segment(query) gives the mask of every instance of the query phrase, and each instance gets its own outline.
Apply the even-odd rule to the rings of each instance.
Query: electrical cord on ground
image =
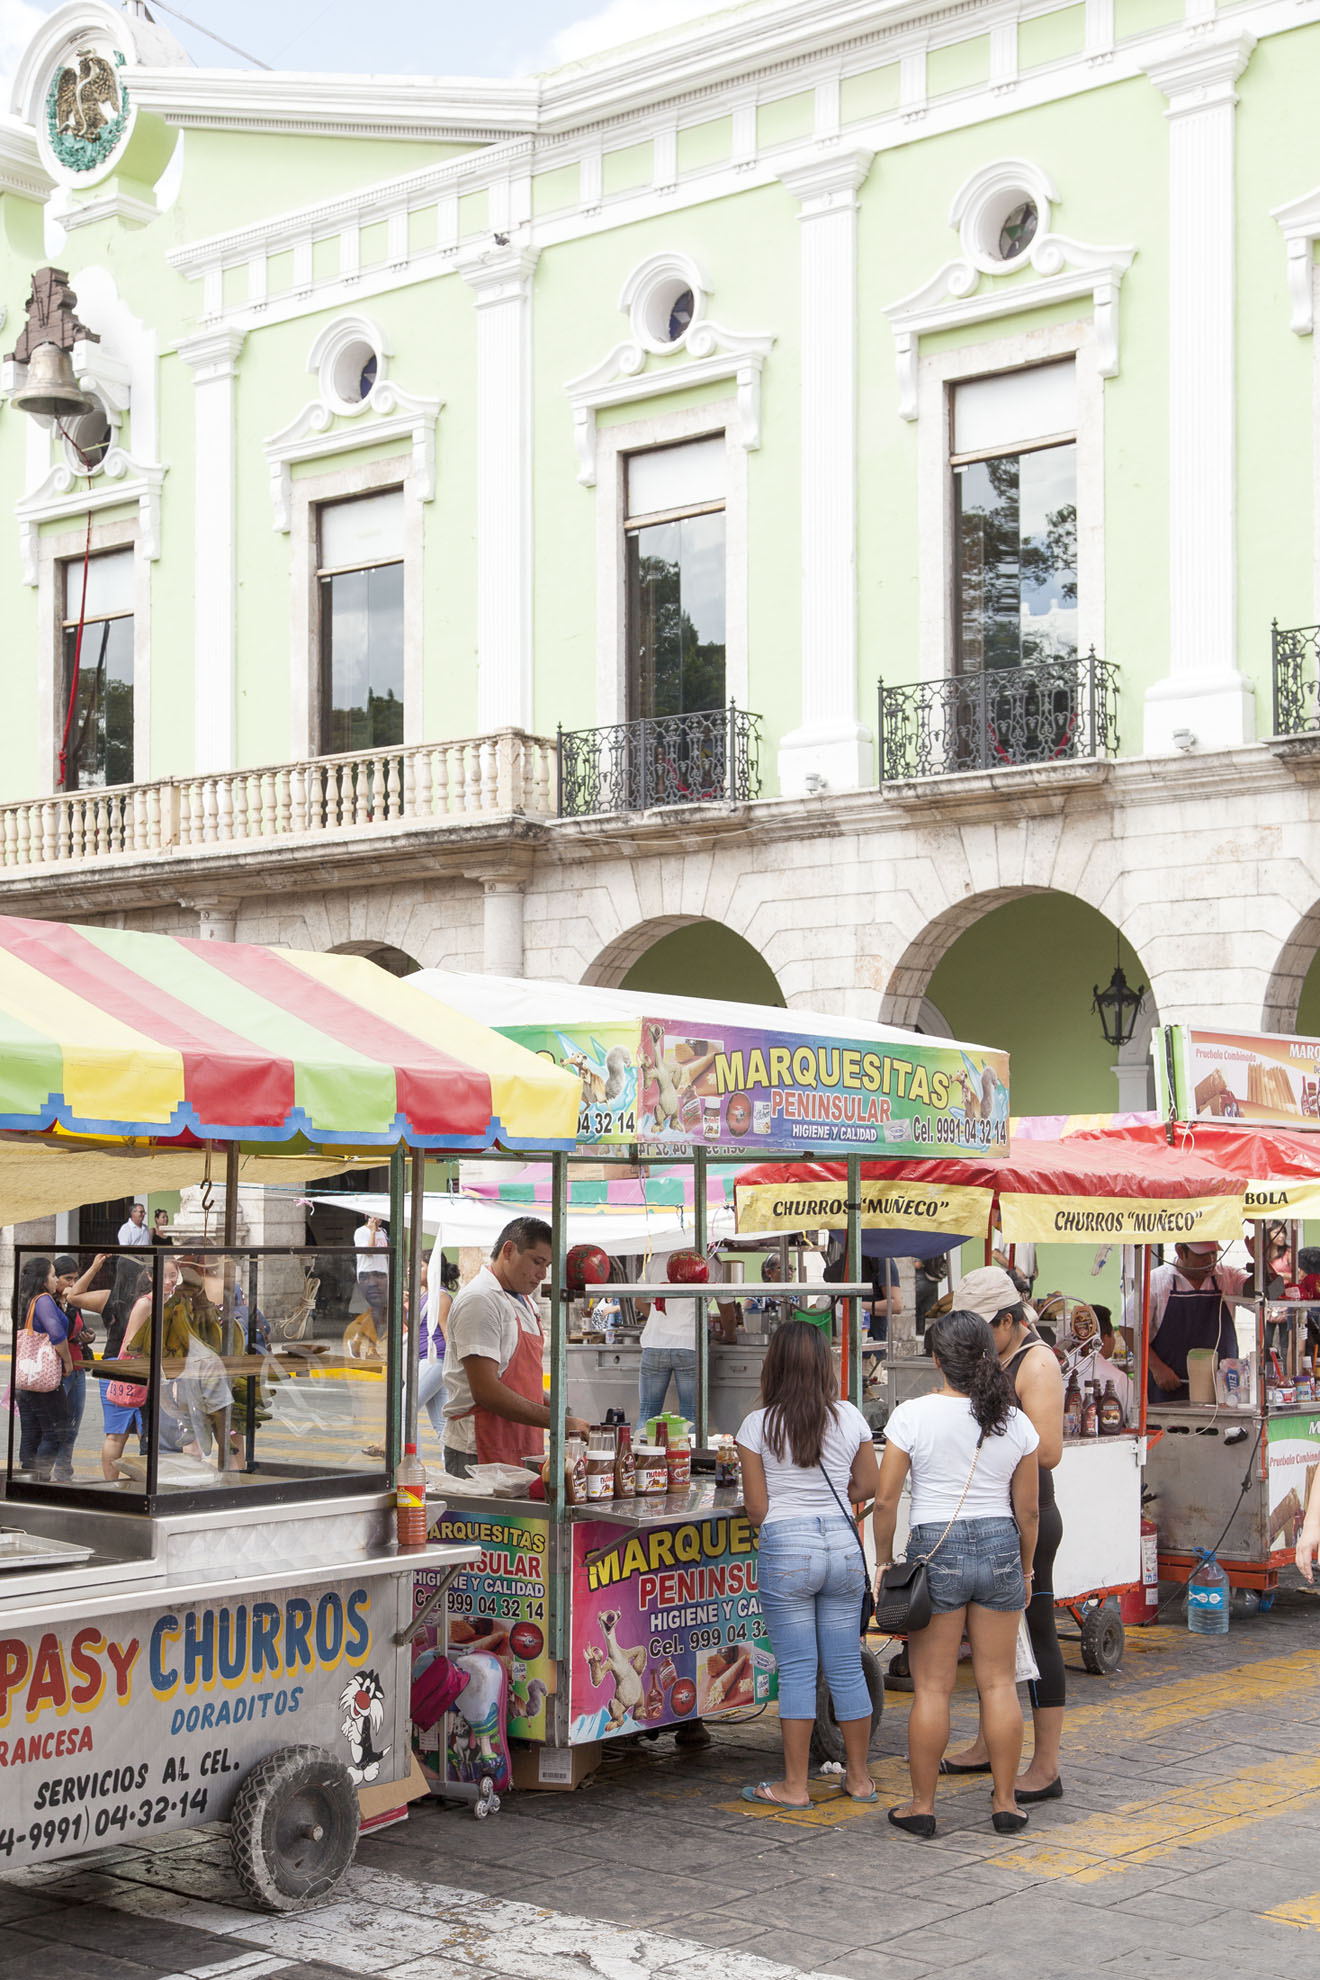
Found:
[[[1216,1556],[1247,1494],[1255,1481],[1254,1467],[1263,1432],[1263,1424],[1258,1424],[1256,1436],[1252,1446],[1239,1495],[1233,1506],[1221,1532],[1213,1547],[1205,1551]],[[1167,1608],[1181,1596],[1186,1594],[1187,1583],[1178,1583],[1156,1610],[1155,1620],[1159,1619]]]

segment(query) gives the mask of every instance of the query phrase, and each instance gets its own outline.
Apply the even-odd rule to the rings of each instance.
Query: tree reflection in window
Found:
[[[78,677],[65,776],[66,790],[127,784],[133,781],[133,616],[126,616],[90,621],[84,626],[78,665]],[[65,698],[73,681],[77,626],[67,624],[64,635]]]
[[[631,695],[633,716],[662,717],[722,708],[725,701],[725,518],[721,511],[656,524],[628,534],[629,620],[632,663]]]
[[[957,659],[959,671],[1017,666],[1035,660],[1076,658],[1077,648],[1076,447],[1071,444],[962,464],[954,468],[957,573],[956,590]]]

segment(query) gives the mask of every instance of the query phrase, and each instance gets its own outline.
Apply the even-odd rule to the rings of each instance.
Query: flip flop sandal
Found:
[[[784,1801],[770,1792],[770,1783],[764,1781],[752,1786],[745,1787],[740,1791],[743,1801],[801,1812],[811,1808],[811,1801],[801,1804],[795,1804]]]
[[[878,1801],[878,1790],[873,1786],[871,1793],[866,1795],[854,1795],[845,1788],[840,1789],[841,1797],[860,1804],[874,1803]]]

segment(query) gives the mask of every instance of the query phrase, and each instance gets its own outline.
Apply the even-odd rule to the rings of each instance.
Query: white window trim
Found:
[[[1136,249],[1090,245],[1047,233],[1036,239],[1021,267],[1029,265],[1039,279],[1020,278],[1003,286],[980,290],[985,277],[968,259],[949,262],[925,286],[883,309],[893,330],[898,381],[898,410],[901,418],[917,420],[921,336],[976,325],[1065,302],[1091,300],[1097,365],[1103,378],[1119,375],[1119,296],[1122,279],[1135,257]]]
[[[1093,645],[1098,656],[1106,659],[1104,617],[1104,374],[1097,360],[1097,338],[1093,324],[1072,322],[922,358],[918,370],[918,543],[921,679],[939,680],[952,673],[955,651],[954,523],[952,476],[949,463],[949,391],[958,381],[1075,355],[1077,384],[1078,651],[1084,655]]]
[[[436,427],[444,401],[413,396],[395,384],[378,381],[368,400],[348,413],[321,398],[311,402],[285,427],[265,441],[276,531],[290,532],[294,513],[294,482],[291,470],[295,464],[323,460],[404,439],[411,443],[412,457],[405,484],[418,501],[429,502],[434,498],[436,483],[435,447]],[[335,420],[346,416],[353,421],[347,426],[335,426]]]
[[[695,408],[665,412],[596,431],[593,479],[596,484],[597,612],[597,724],[604,727],[627,720],[626,456],[634,452],[724,433],[727,469],[725,505],[726,594],[725,598],[726,700],[733,699],[742,710],[748,707],[748,541],[747,450],[742,431],[740,397]]]
[[[301,477],[291,481],[291,609],[290,754],[297,761],[321,755],[318,745],[321,646],[318,589],[317,510],[321,505],[401,487],[404,495],[404,640],[403,645],[404,747],[423,741],[423,584],[424,526],[422,500],[413,475],[408,475],[406,456],[347,465],[325,475]]]
[[[749,451],[760,447],[761,372],[775,341],[773,336],[735,333],[704,319],[694,322],[676,349],[685,351],[686,359],[666,361],[659,370],[645,371],[647,352],[639,342],[624,342],[615,347],[599,365],[565,386],[572,410],[579,482],[590,487],[597,482],[597,413],[601,410],[637,403],[715,383],[733,382],[737,387],[739,446]]]
[[[37,651],[44,658],[37,679],[37,756],[42,796],[56,791],[58,751],[65,710],[60,706],[64,612],[59,566],[80,566],[86,544],[86,528],[37,538]],[[91,556],[126,548],[134,551],[133,652],[134,783],[151,780],[150,691],[150,633],[151,569],[133,520],[122,518],[92,526]]]

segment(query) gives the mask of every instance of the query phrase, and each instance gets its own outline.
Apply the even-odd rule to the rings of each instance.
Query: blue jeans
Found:
[[[1019,1531],[1013,1518],[956,1520],[939,1546],[943,1523],[924,1523],[911,1527],[905,1558],[910,1561],[937,1548],[927,1570],[933,1613],[952,1613],[970,1603],[999,1612],[1023,1611],[1026,1601]]]
[[[677,1391],[679,1413],[691,1423],[695,1417],[696,1371],[696,1349],[662,1348],[642,1349],[640,1361],[640,1416],[642,1423],[663,1411],[672,1375]]]
[[[60,1452],[55,1462],[52,1475],[57,1481],[68,1482],[72,1480],[74,1452],[85,1407],[87,1376],[81,1367],[64,1376],[62,1385],[68,1412],[68,1425]]]
[[[443,1443],[444,1431],[443,1409],[447,1394],[443,1373],[443,1360],[426,1360],[419,1365],[418,1394],[419,1406],[425,1407],[432,1426]]]
[[[761,1526],[758,1553],[758,1593],[779,1673],[779,1713],[780,1719],[815,1720],[818,1668],[823,1668],[839,1722],[871,1717],[872,1705],[860,1658],[860,1608],[866,1573],[856,1535],[842,1515],[781,1519]]]

